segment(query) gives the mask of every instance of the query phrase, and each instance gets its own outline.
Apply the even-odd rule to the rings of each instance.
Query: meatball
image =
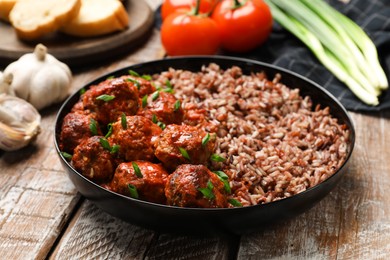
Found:
[[[138,110],[138,90],[134,84],[121,78],[117,78],[113,79],[107,80],[96,86],[92,87],[83,94],[82,99],[84,109],[89,110],[92,112],[96,113],[98,122],[104,125],[115,121],[124,113],[127,115],[135,115]]]
[[[155,164],[145,161],[135,161],[131,162],[125,162],[118,165],[113,178],[108,188],[113,191],[124,195],[138,198],[146,201],[163,204],[166,204],[165,191],[165,186],[168,178],[168,174],[160,164]],[[130,190],[129,185],[133,186],[132,188],[136,190],[138,197],[131,193]]]
[[[206,109],[198,107],[198,105],[191,103],[185,103],[184,108],[183,123],[189,125],[196,126],[204,128],[207,132],[217,132],[218,130],[218,125],[208,120],[207,116],[207,112]]]
[[[62,128],[60,136],[60,148],[61,150],[69,153],[73,153],[73,151],[76,147],[78,145],[84,140],[96,134],[100,135],[102,134],[100,130],[93,114],[85,114],[81,112],[74,112],[66,115],[63,120],[62,124]],[[94,130],[91,130],[91,125],[96,125],[96,133],[94,133]]]
[[[127,116],[125,122],[125,127],[123,127],[123,120],[119,120],[112,125],[112,134],[108,139],[113,143],[120,145],[119,156],[127,161],[144,160],[150,161],[155,159],[154,152],[154,144],[157,138],[162,131],[160,127],[155,124],[150,120],[144,117],[138,116]]]
[[[172,94],[161,91],[159,92],[155,92],[148,97],[146,105],[142,104],[143,108],[139,110],[138,115],[144,116],[152,120],[157,122],[161,122],[165,124],[181,124],[183,120],[183,110],[181,107],[181,102]]]
[[[129,75],[125,75],[125,76],[120,77],[127,81],[131,82],[136,86],[138,90],[139,96],[141,98],[146,95],[148,95],[154,92],[156,89],[151,83],[151,82],[141,77],[137,77]]]
[[[116,167],[118,163],[116,156],[112,153],[108,149],[103,147],[100,139],[104,137],[101,136],[94,136],[87,139],[82,142],[75,148],[73,156],[71,162],[74,168],[87,178],[97,183],[101,183],[109,181],[112,177]]]
[[[228,207],[227,196],[226,190],[224,189],[224,185],[217,175],[212,172],[204,165],[200,165],[182,164],[169,176],[165,189],[165,193],[168,205],[183,207],[208,208],[219,208]]]
[[[214,134],[210,134],[198,127],[186,125],[176,125],[172,124],[167,126],[163,131],[157,140],[155,154],[158,159],[163,163],[166,168],[171,170],[175,169],[178,165],[187,163],[198,164],[207,164],[208,160],[215,148],[216,139]],[[202,144],[203,138],[207,139],[208,134],[208,141]]]

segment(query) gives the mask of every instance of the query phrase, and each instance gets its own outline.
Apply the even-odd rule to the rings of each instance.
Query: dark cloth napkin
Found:
[[[308,78],[322,86],[335,96],[344,106],[347,110],[356,111],[375,112],[390,109],[390,90],[384,91],[380,97],[380,104],[377,106],[368,106],[354,96],[354,94],[341,82],[336,78],[324,67],[321,64],[306,46],[298,39],[275,22],[273,26],[273,30],[267,42],[252,52],[244,54],[226,53],[221,53],[225,55],[242,57],[274,64],[298,73]],[[390,82],[390,0],[350,0],[347,4],[340,0],[328,0],[327,2],[344,14],[348,16],[364,29],[377,47],[380,61]],[[158,29],[161,24],[161,19],[159,9],[156,12],[156,25]]]

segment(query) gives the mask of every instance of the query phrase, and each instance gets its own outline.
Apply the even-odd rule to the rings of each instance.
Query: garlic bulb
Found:
[[[11,73],[13,76],[10,86],[15,95],[29,102],[38,110],[53,104],[64,100],[68,96],[72,78],[72,74],[68,66],[58,60],[53,56],[47,53],[47,49],[43,44],[38,44],[35,48],[34,52],[26,54],[21,57],[16,61],[10,64],[5,68],[3,77],[8,77]]]
[[[33,141],[40,132],[40,125],[41,117],[37,110],[32,105],[26,101],[17,97],[9,95],[2,93],[4,94],[0,94],[0,149],[7,151],[14,151],[26,146],[32,141]]]

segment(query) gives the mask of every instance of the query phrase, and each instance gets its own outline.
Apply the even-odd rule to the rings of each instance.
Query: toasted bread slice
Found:
[[[78,15],[59,30],[67,34],[75,36],[84,37],[98,36],[126,29],[129,24],[129,18],[126,10],[121,1],[117,0],[81,0],[82,2],[80,11]]]
[[[14,6],[9,15],[10,22],[14,27],[19,38],[27,40],[34,40],[57,30],[76,16],[77,16],[81,6],[81,0],[25,0],[21,1],[18,1]]]
[[[18,0],[0,0],[0,19],[5,21],[9,22],[9,14],[12,9]]]

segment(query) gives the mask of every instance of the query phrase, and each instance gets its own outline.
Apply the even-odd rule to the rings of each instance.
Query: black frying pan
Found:
[[[240,234],[251,232],[271,222],[294,216],[310,208],[327,195],[345,173],[347,169],[347,165],[353,150],[355,141],[355,133],[351,118],[341,104],[327,91],[315,83],[293,72],[268,64],[252,60],[228,57],[210,56],[201,56],[197,57],[184,57],[159,60],[134,65],[104,75],[82,87],[87,88],[104,80],[109,76],[118,76],[127,74],[129,69],[136,71],[141,74],[152,74],[167,70],[170,67],[195,71],[199,71],[201,66],[213,62],[225,69],[235,65],[241,67],[244,73],[264,71],[271,80],[277,72],[282,75],[282,83],[292,88],[299,88],[301,95],[311,97],[314,105],[321,103],[321,107],[329,106],[332,115],[349,127],[351,133],[346,161],[336,173],[320,184],[301,193],[288,198],[266,204],[239,208],[213,209],[189,208],[182,208],[156,204],[126,197],[107,190],[92,182],[73,169],[72,167],[61,154],[58,146],[62,120],[79,98],[79,93],[77,92],[68,98],[61,107],[56,118],[55,133],[55,144],[61,163],[79,192],[85,197],[102,209],[112,215],[129,222],[143,227],[161,231],[187,233],[194,233],[226,232]]]

